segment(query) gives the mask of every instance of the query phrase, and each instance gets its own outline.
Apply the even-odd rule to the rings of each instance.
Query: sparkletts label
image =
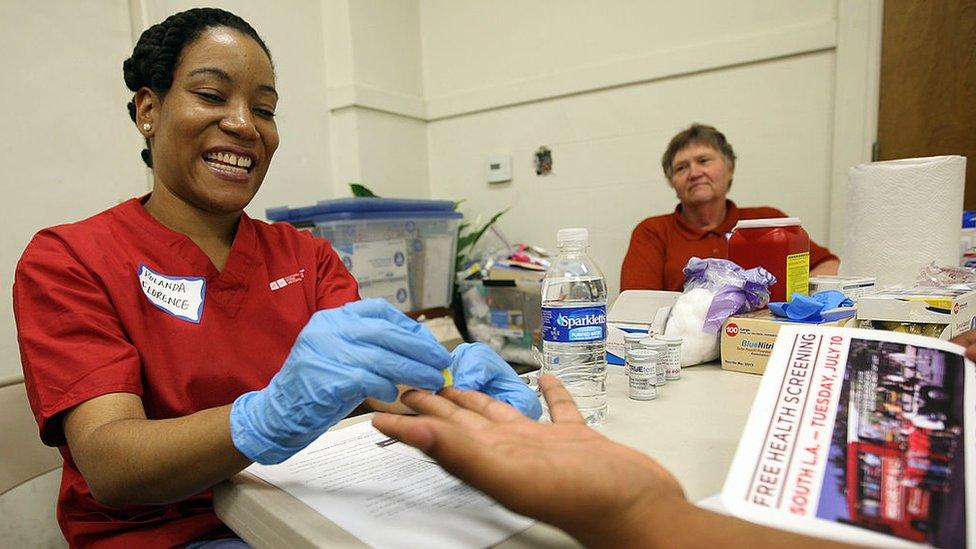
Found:
[[[542,307],[542,336],[545,341],[556,342],[585,342],[606,339],[606,308],[604,304],[599,306],[573,307],[558,308],[554,307]]]

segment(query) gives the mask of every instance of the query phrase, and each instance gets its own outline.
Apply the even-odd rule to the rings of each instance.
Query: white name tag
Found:
[[[195,323],[199,323],[202,313],[205,291],[205,279],[201,277],[174,277],[160,274],[155,272],[144,265],[140,264],[138,274],[141,287],[149,302],[158,308],[178,318]]]

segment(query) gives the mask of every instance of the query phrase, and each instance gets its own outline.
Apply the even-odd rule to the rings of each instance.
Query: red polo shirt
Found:
[[[786,213],[770,207],[739,208],[728,199],[726,218],[718,227],[709,231],[703,231],[690,226],[681,215],[680,203],[672,213],[645,219],[632,232],[630,244],[621,268],[621,291],[632,289],[642,289],[682,291],[684,283],[683,269],[691,257],[708,258],[728,258],[728,235],[739,220],[787,217]],[[837,259],[829,250],[810,241],[810,264],[812,268],[829,259]]]
[[[266,224],[242,215],[225,269],[218,272],[209,259],[188,237],[164,227],[148,214],[139,199],[132,199],[86,220],[43,230],[32,239],[18,264],[13,291],[20,349],[29,398],[45,444],[59,446],[64,462],[57,516],[70,546],[133,547],[178,547],[197,537],[231,535],[214,514],[209,490],[171,505],[114,508],[97,503],[73,461],[62,430],[62,413],[91,398],[120,391],[140,395],[149,419],[172,418],[231,403],[239,394],[264,387],[281,365],[299,332],[315,310],[336,307],[358,298],[357,285],[328,242],[284,224]]]

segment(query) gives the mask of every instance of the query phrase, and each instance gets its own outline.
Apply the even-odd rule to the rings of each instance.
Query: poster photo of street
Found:
[[[818,517],[941,547],[948,547],[965,539],[963,432],[963,358],[946,351],[893,342],[851,338],[843,385],[832,435],[830,453],[817,508]]]

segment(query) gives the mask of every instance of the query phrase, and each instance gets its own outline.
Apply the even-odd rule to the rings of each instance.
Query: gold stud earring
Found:
[[[147,132],[151,131],[152,129],[152,124],[147,122],[142,125],[143,130]]]

